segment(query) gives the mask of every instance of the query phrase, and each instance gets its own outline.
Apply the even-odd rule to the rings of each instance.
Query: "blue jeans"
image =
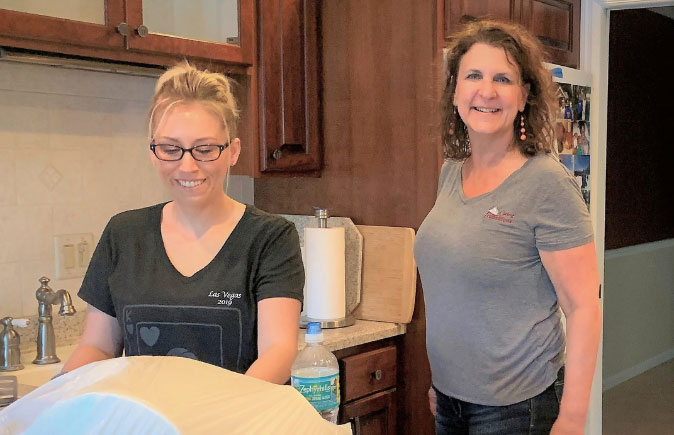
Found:
[[[542,393],[534,397],[515,404],[504,406],[491,406],[475,404],[449,397],[436,390],[436,435],[491,435],[548,434],[559,413],[559,406],[563,384],[563,367],[556,382],[551,385]]]

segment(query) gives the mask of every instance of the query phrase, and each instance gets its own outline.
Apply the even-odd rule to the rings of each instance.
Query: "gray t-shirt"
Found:
[[[591,220],[578,186],[568,170],[554,157],[548,154],[540,154],[530,158],[493,191],[471,198],[463,194],[461,175],[462,162],[448,161],[442,167],[436,203],[418,230],[415,246],[415,255],[424,290],[427,328],[427,346],[434,386],[444,394],[473,403],[495,406],[513,404],[539,394],[554,382],[558,370],[563,363],[565,342],[555,290],[540,259],[539,250],[551,251],[568,249],[586,244],[593,240]]]

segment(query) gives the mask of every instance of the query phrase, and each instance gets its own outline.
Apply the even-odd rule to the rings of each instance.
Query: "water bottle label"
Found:
[[[339,378],[338,374],[328,376],[307,378],[303,377],[292,376],[291,379],[292,386],[298,390],[312,405],[316,410],[321,411],[333,408],[338,406],[340,402],[339,383]]]

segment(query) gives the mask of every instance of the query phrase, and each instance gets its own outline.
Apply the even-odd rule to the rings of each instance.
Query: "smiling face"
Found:
[[[177,145],[186,149],[199,145],[216,144],[221,145],[231,141],[230,146],[224,150],[217,160],[206,162],[195,161],[187,151],[179,161],[160,161],[151,153],[152,161],[174,200],[179,204],[201,203],[205,204],[223,194],[223,186],[230,167],[236,163],[240,150],[240,140],[231,138],[222,121],[200,103],[179,104],[171,106],[160,120],[154,132],[153,143]]]
[[[511,141],[514,136],[513,122],[518,113],[524,110],[528,93],[526,86],[522,86],[519,68],[508,60],[504,49],[481,43],[475,43],[462,57],[459,65],[453,103],[466,126],[470,135],[486,135],[506,138]]]

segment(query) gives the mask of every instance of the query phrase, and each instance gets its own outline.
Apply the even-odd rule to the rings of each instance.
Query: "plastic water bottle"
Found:
[[[336,357],[326,348],[322,346],[323,334],[319,322],[312,322],[307,325],[305,338],[306,346],[297,356],[292,366],[291,373],[291,383],[314,407],[325,420],[337,424],[338,410],[340,401],[339,378],[339,369]]]

